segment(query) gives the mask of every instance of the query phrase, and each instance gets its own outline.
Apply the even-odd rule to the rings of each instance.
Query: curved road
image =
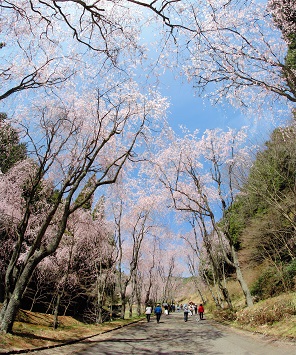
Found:
[[[222,354],[233,355],[296,355],[296,343],[273,341],[261,335],[245,332],[218,324],[210,320],[199,321],[196,316],[189,317],[188,322],[184,322],[182,313],[174,313],[167,316],[162,314],[160,323],[157,325],[155,318],[152,318],[150,323],[143,321],[134,324],[114,331],[91,338],[81,343],[74,344],[44,351],[31,352],[30,354],[47,355],[112,355],[133,354],[138,355],[165,354],[169,355],[190,354],[199,354],[218,355]]]

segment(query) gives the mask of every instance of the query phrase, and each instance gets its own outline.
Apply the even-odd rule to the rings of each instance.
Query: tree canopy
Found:
[[[172,241],[177,237],[164,218],[172,212],[181,222],[190,221],[191,230],[183,240],[190,246],[189,261],[193,272],[199,271],[203,281],[211,291],[217,307],[233,305],[225,282],[226,272],[235,272],[248,305],[254,304],[239,261],[239,251],[243,246],[242,237],[247,223],[260,214],[264,227],[260,257],[276,263],[289,264],[294,257],[295,214],[295,126],[275,130],[265,149],[252,161],[245,146],[248,130],[206,130],[201,137],[199,132],[188,132],[178,136],[168,125],[169,100],[159,92],[163,73],[170,70],[177,76],[187,80],[198,93],[217,104],[228,103],[243,110],[250,107],[259,117],[262,107],[286,109],[290,112],[296,100],[295,51],[295,2],[291,0],[247,1],[210,0],[201,2],[194,0],[119,1],[115,0],[5,0],[0,2],[1,34],[5,40],[0,40],[0,103],[6,114],[0,115],[0,192],[1,236],[5,242],[5,259],[1,265],[1,279],[3,304],[0,315],[0,330],[11,333],[17,312],[28,290],[30,299],[40,285],[49,283],[54,292],[42,292],[57,316],[64,297],[71,304],[71,288],[78,291],[80,300],[92,301],[85,313],[89,319],[101,321],[107,296],[115,303],[115,294],[120,295],[123,310],[136,302],[140,313],[145,289],[145,300],[169,299],[178,280],[172,276],[181,273]],[[250,174],[242,187],[239,174],[244,171]],[[271,222],[261,216],[273,213],[277,217]],[[54,270],[55,280],[49,280],[49,268]],[[162,296],[158,294],[159,285],[165,285]],[[275,244],[279,253],[270,253]],[[200,268],[192,264],[192,260],[198,260]]]

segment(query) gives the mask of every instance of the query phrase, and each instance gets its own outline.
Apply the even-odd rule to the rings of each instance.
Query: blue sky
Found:
[[[179,126],[184,126],[191,131],[199,130],[201,136],[206,129],[212,129],[219,128],[225,130],[229,128],[235,129],[239,129],[244,126],[250,126],[249,133],[249,138],[250,144],[265,142],[274,128],[284,121],[278,118],[273,117],[268,107],[265,109],[264,116],[260,118],[260,114],[255,112],[253,117],[248,117],[238,109],[233,108],[228,104],[213,106],[210,101],[206,101],[194,94],[194,90],[191,83],[186,82],[185,78],[176,79],[173,75],[178,74],[182,71],[182,67],[178,68],[174,67],[175,73],[170,72],[169,69],[162,67],[158,74],[162,71],[166,71],[163,75],[158,77],[160,84],[157,88],[163,96],[168,97],[171,104],[168,114],[168,120],[170,125],[176,133],[182,135],[182,131]],[[165,48],[159,47],[160,43],[157,42],[159,34],[159,29],[155,27],[149,22],[148,26],[143,28],[141,33],[142,43],[148,45],[148,52],[149,58],[157,62],[162,54],[166,54]],[[140,76],[143,74],[142,69],[136,74]],[[275,34],[280,36],[280,31]],[[169,62],[168,66],[174,64]],[[263,1],[259,0],[257,1],[260,3]],[[266,4],[266,0],[262,2]]]
[[[231,127],[239,127],[247,123],[240,117],[240,113],[231,108],[226,110],[218,106],[212,106],[210,102],[203,103],[203,99],[195,95],[190,83],[180,83],[176,80],[170,78],[165,84],[169,87],[163,89],[163,95],[170,97],[171,104],[169,117],[171,126],[175,131],[179,131],[179,125],[183,125],[192,130],[198,129],[201,133],[208,129]]]
[[[255,140],[264,141],[267,139],[271,131],[275,126],[272,122],[265,119],[260,120],[250,117],[246,117],[241,111],[226,104],[213,106],[209,100],[204,100],[196,95],[191,84],[174,78],[172,74],[167,73],[161,80],[160,90],[163,96],[168,97],[171,105],[169,109],[168,116],[169,123],[175,132],[181,135],[180,125],[184,126],[191,131],[198,129],[201,135],[207,129],[211,129],[220,128],[226,131],[228,128],[239,129],[244,126],[250,126],[250,139],[254,142]]]

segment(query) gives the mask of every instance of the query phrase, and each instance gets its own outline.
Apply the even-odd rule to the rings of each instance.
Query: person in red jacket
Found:
[[[200,304],[198,308],[198,312],[199,314],[200,320],[205,319],[203,318],[204,312],[204,308],[202,304]]]

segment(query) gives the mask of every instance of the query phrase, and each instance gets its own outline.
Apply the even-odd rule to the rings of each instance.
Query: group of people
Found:
[[[154,310],[154,314],[156,315],[157,324],[158,323],[160,322],[160,318],[162,313],[162,308],[159,303],[158,305],[157,303],[157,305]],[[152,311],[152,306],[147,305],[149,306],[146,307],[146,311],[145,311],[147,322],[150,322]]]
[[[195,304],[188,304],[190,305],[185,304],[183,308],[184,314],[184,320],[186,323],[188,319],[188,315],[193,315],[193,313],[197,314],[197,312],[198,312],[200,320],[203,320],[204,318],[204,309],[203,304],[200,304],[197,308],[197,305]]]
[[[187,322],[188,320],[188,315],[192,315],[191,316],[195,313],[196,315],[198,311],[200,320],[204,320],[204,308],[202,304],[201,303],[198,307],[195,303],[189,302],[189,304],[181,305],[180,308],[177,304],[177,309],[178,311],[178,307],[183,310],[184,314],[184,321]],[[159,324],[162,313],[162,308],[160,304],[156,304],[158,305],[154,308],[154,313],[156,317],[157,322]],[[153,312],[153,310],[152,306],[148,305],[147,306],[145,311],[147,322],[150,322],[151,316]],[[164,306],[165,312],[168,316],[170,310],[169,306],[166,304]]]

